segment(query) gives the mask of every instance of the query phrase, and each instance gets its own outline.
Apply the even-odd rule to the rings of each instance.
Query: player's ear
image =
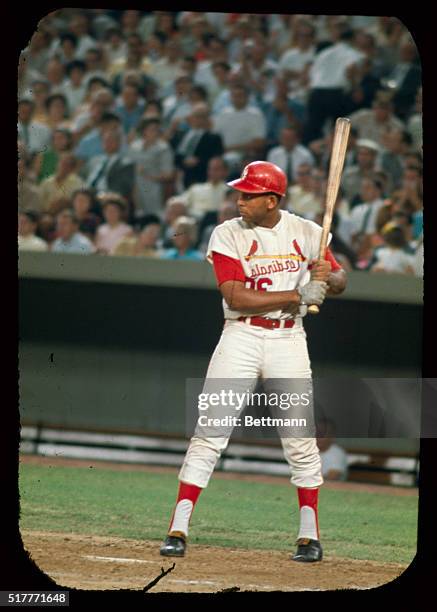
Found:
[[[268,209],[271,210],[276,207],[278,201],[277,197],[273,194],[272,194],[268,196]]]

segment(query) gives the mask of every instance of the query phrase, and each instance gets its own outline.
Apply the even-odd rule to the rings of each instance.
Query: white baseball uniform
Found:
[[[244,281],[247,288],[263,291],[281,291],[292,290],[310,281],[309,260],[318,258],[322,228],[313,222],[282,210],[280,220],[272,229],[246,223],[241,217],[229,220],[216,227],[208,244],[207,259],[214,264],[218,284],[231,279]],[[306,306],[301,306],[297,315],[277,310],[256,315],[279,321],[276,328],[268,329],[251,324],[251,317],[231,309],[223,299],[225,323],[222,335],[209,363],[203,392],[207,392],[209,379],[252,379],[254,388],[257,378],[270,379],[311,379],[311,369],[302,317],[306,315]],[[206,487],[219,457],[228,444],[229,435],[206,437],[196,427],[179,474],[179,480],[202,488]],[[320,457],[315,438],[281,437],[284,455],[291,469],[291,483],[299,487],[319,487],[323,482]],[[284,327],[284,322],[294,318],[294,327]],[[305,536],[305,525],[302,526],[301,536]],[[245,317],[243,321],[237,319]]]

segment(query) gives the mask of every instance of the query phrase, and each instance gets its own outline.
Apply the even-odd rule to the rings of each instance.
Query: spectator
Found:
[[[126,213],[127,209],[124,199],[115,193],[104,193],[101,198],[101,204],[105,223],[101,225],[97,228],[95,243],[97,249],[99,253],[108,254],[113,254],[114,250],[121,239],[127,236],[131,236],[133,231],[132,227],[123,221],[123,217]]]
[[[55,57],[53,57],[47,64],[45,75],[50,85],[50,93],[53,95],[57,93],[62,93],[64,88],[65,68],[63,64],[60,60]]]
[[[57,253],[91,254],[95,252],[95,248],[89,239],[78,231],[79,224],[77,219],[72,211],[67,209],[62,211],[58,214],[56,219],[57,237],[52,246],[51,251]]]
[[[65,207],[65,203],[66,199],[70,198],[74,191],[83,187],[83,181],[76,173],[77,161],[73,154],[67,152],[60,155],[55,174],[43,180],[40,186],[40,196],[42,205],[44,212],[48,212],[55,214]]]
[[[18,104],[18,137],[25,147],[27,152],[32,154],[44,151],[49,143],[51,134],[50,129],[46,126],[33,120],[33,115],[35,106],[32,100],[28,99],[21,99]]]
[[[122,31],[118,27],[114,27],[107,30],[104,37],[105,41],[104,44],[104,48],[108,61],[109,65],[113,64],[116,62],[123,61],[127,54],[127,46]]]
[[[58,59],[65,65],[77,60],[77,37],[73,33],[69,32],[65,32],[60,34],[57,42],[58,46],[56,51],[52,56]]]
[[[334,424],[329,419],[325,419],[317,423],[317,444],[320,451],[320,456],[322,464],[322,475],[325,480],[346,480],[348,466],[347,455],[343,448],[334,442]]]
[[[210,69],[212,77],[211,82],[208,88],[209,95],[209,99],[212,105],[214,105],[219,96],[223,94],[223,92],[227,91],[231,69],[230,65],[225,61],[217,61],[212,64]]]
[[[117,245],[113,253],[114,255],[123,256],[150,257],[158,257],[160,253],[158,246],[161,229],[161,226],[159,222],[150,222],[142,228],[140,232],[133,236],[124,237]]]
[[[89,35],[89,20],[87,12],[74,14],[69,23],[69,31],[73,33],[77,38],[76,59],[84,60],[88,50],[96,46],[96,40]]]
[[[92,9],[92,28],[97,40],[101,41],[104,40],[108,30],[113,30],[118,28],[118,22],[114,18],[107,14],[107,11],[104,9]]]
[[[353,33],[346,25],[338,24],[339,40],[329,47],[318,53],[310,69],[310,88],[307,106],[307,118],[304,128],[303,142],[306,146],[313,140],[321,137],[324,125],[327,119],[335,120],[337,117],[348,113],[350,104],[345,94],[346,89],[354,86],[360,77],[360,64],[364,57],[362,53],[355,50],[352,46]]]
[[[223,223],[228,220],[235,218],[239,216],[237,204],[228,200],[223,200],[218,208],[216,224],[215,222],[205,226],[201,236],[199,249],[204,255],[207,251],[208,246],[212,233],[217,225]]]
[[[214,129],[222,138],[226,152],[225,159],[233,166],[238,166],[244,156],[261,156],[265,147],[266,127],[264,116],[259,109],[249,106],[249,94],[246,87],[239,85],[233,87],[231,91],[231,105],[219,113],[214,119]]]
[[[405,120],[412,109],[418,91],[421,86],[421,68],[416,46],[409,32],[401,42],[399,56],[399,60],[391,73],[387,76],[387,85],[395,90],[393,101],[396,113],[401,119]]]
[[[86,51],[85,58],[86,73],[85,78],[85,83],[87,83],[90,79],[95,78],[99,78],[106,79],[108,75],[106,69],[103,52],[100,47],[92,47]]]
[[[127,134],[136,129],[137,126],[141,119],[144,109],[144,103],[140,98],[139,86],[133,84],[123,86],[122,95],[122,103],[115,107],[115,111],[121,118],[123,130]]]
[[[119,59],[114,60],[110,65],[107,72],[110,78],[113,79],[114,90],[117,94],[121,89],[120,84],[123,74],[127,71],[135,70],[150,76],[150,72],[152,63],[147,57],[144,57],[144,46],[141,37],[135,34],[132,34],[127,37],[127,55]]]
[[[23,59],[26,63],[29,69],[30,70],[41,75],[44,73],[49,57],[49,52],[48,47],[49,41],[49,37],[48,33],[39,28],[38,28],[32,36],[28,46],[23,50],[22,55]]]
[[[199,219],[207,212],[217,212],[220,205],[223,201],[228,188],[225,181],[228,174],[228,166],[222,157],[213,157],[208,161],[207,181],[192,184],[181,196],[187,204],[189,215]]]
[[[175,163],[180,168],[183,173],[183,184],[186,189],[195,183],[201,183],[207,181],[207,170],[210,160],[215,157],[220,156],[223,152],[223,145],[221,137],[210,130],[210,117],[207,105],[203,103],[199,103],[194,105],[188,120],[190,128],[183,137],[176,148]]]
[[[367,139],[359,139],[357,142],[357,164],[347,168],[343,173],[341,184],[346,198],[350,203],[352,207],[359,202],[360,191],[363,179],[372,177],[376,170],[376,166],[377,156],[380,151],[379,145],[374,141]]]
[[[304,163],[297,168],[296,179],[296,183],[288,188],[288,209],[295,214],[305,217],[316,214],[322,209],[322,203],[320,199],[315,193],[316,185],[312,175],[312,167],[309,163]]]
[[[48,244],[43,240],[37,236],[35,234],[38,224],[39,215],[35,210],[27,209],[19,213],[18,224],[18,251],[28,251],[43,252],[48,250]]]
[[[72,194],[72,208],[79,223],[79,231],[93,241],[98,227],[102,221],[100,215],[96,214],[97,207],[97,203],[95,200],[93,191],[86,189],[79,189]]]
[[[135,178],[135,168],[133,163],[122,151],[122,133],[118,130],[111,130],[103,132],[103,146],[104,154],[92,158],[86,180],[88,187],[104,192],[109,191],[118,193],[129,201],[131,201]]]
[[[315,40],[316,42],[316,34],[314,25],[309,21],[305,19],[300,19],[296,28],[295,35],[295,44],[284,52],[279,59],[279,68],[281,72],[281,76],[288,82],[288,87],[293,96],[299,99],[302,103],[306,104],[309,69],[314,60],[316,53]]]
[[[408,152],[412,143],[412,139],[407,130],[396,130],[387,134],[384,140],[385,151],[382,152],[380,163],[381,168],[387,175],[389,180],[386,191],[390,192],[400,187],[404,168],[403,165],[404,157]]]
[[[154,81],[144,73],[144,71],[137,69],[127,68],[126,70],[120,73],[113,79],[112,86],[113,91],[119,96],[126,85],[132,85],[138,88],[140,98],[139,99],[140,103],[145,104],[144,99],[154,99],[156,92],[156,85]]]
[[[133,142],[130,148],[130,157],[134,161],[136,170],[135,179],[135,190],[134,194],[135,212],[137,216],[146,213],[158,213],[162,210],[166,189],[174,178],[174,170],[173,153],[169,145],[162,137],[160,120],[156,118],[150,118],[142,121],[139,130],[142,138]]]
[[[47,117],[47,126],[52,130],[63,127],[68,128],[70,124],[68,120],[68,109],[66,97],[62,94],[58,93],[49,96],[46,101]]]
[[[296,126],[291,125],[281,129],[280,141],[280,145],[270,150],[267,156],[267,161],[275,164],[281,168],[287,175],[289,185],[295,182],[298,167],[304,164],[314,167],[314,160],[313,156],[309,150],[299,143],[299,132]]]
[[[164,44],[163,55],[152,64],[149,75],[159,84],[159,97],[165,97],[171,93],[173,83],[176,79],[180,71],[182,52],[179,44],[177,40],[167,39]]]
[[[267,43],[264,37],[259,37],[257,40],[253,39],[246,40],[243,45],[240,63],[235,66],[235,70],[242,76],[246,84],[255,94],[258,99],[263,99],[265,96],[270,98],[273,91],[273,81],[278,69],[278,63],[267,57],[268,50]]]
[[[189,98],[189,93],[192,87],[192,78],[185,74],[181,74],[174,80],[174,91],[169,96],[164,97],[163,106],[163,118],[165,127],[170,129],[170,136],[174,131],[180,121],[186,119],[191,111],[191,104]]]
[[[386,134],[395,130],[399,130],[403,131],[405,127],[403,123],[393,115],[393,104],[391,100],[393,94],[383,91],[378,91],[372,105],[372,109],[362,109],[355,112],[350,115],[351,125],[358,130],[359,139],[363,138],[372,140],[384,147],[384,139]]]
[[[63,87],[63,93],[66,98],[70,115],[72,115],[83,102],[86,94],[86,84],[84,79],[85,71],[85,63],[80,60],[76,60],[66,65],[66,71],[68,79]]]
[[[384,201],[382,198],[382,183],[377,179],[369,177],[362,180],[361,189],[361,199],[362,203],[355,206],[352,210],[350,219],[351,221],[351,227],[352,245],[355,251],[359,252],[361,246],[364,242],[368,245],[368,240],[376,231],[376,221],[379,210],[384,206]]]
[[[91,82],[97,83],[97,90],[92,94],[90,103],[83,111],[76,115],[72,128],[74,134],[75,142],[79,142],[82,137],[97,127],[104,113],[108,112],[112,112],[114,104],[114,100],[112,92],[108,89],[101,86],[102,81],[99,79]]]
[[[374,251],[373,259],[370,263],[369,268],[370,272],[378,272],[410,274],[414,274],[414,258],[407,250],[408,243],[402,226],[397,225],[393,222],[389,222],[383,227],[381,232],[385,244]]]
[[[151,99],[146,101],[145,108],[143,114],[143,119],[152,118],[152,117],[161,120],[162,116],[162,105],[160,100],[155,99]]]
[[[288,81],[283,78],[276,78],[275,85],[275,93],[273,99],[269,101],[264,100],[262,104],[262,109],[266,120],[267,138],[267,148],[280,145],[280,138],[281,130],[289,125],[299,124],[299,113],[301,112],[294,102],[290,98],[288,92]]]
[[[187,216],[187,205],[184,198],[180,196],[172,196],[167,200],[163,214],[163,246],[167,248],[172,247],[172,239],[174,232],[172,226],[177,219],[182,216]]]
[[[414,111],[408,120],[407,129],[411,136],[413,140],[413,146],[414,150],[421,153],[422,151],[422,88],[420,87],[417,93]]]
[[[49,95],[50,87],[48,81],[44,79],[36,79],[31,83],[31,87],[27,92],[31,97],[34,104],[33,121],[47,125],[47,114],[46,101]]]
[[[51,146],[46,149],[42,152],[36,154],[33,163],[33,169],[39,183],[55,174],[58,164],[60,155],[67,152],[71,152],[72,145],[73,141],[71,132],[67,129],[63,128],[58,128],[53,131],[51,141]]]
[[[49,213],[42,212],[39,217],[37,230],[37,234],[49,245],[51,251],[51,246],[57,237],[56,230],[56,221],[54,216]]]
[[[225,108],[232,106],[232,91],[234,87],[246,87],[243,76],[237,71],[234,70],[229,73],[226,86],[216,98],[212,109],[214,117],[222,112]],[[247,90],[248,92],[248,105],[251,107],[260,108],[257,98],[252,91]],[[264,106],[266,106],[266,102],[264,100]]]
[[[18,161],[18,209],[21,210],[29,209],[33,208],[39,211],[41,208],[41,201],[38,187],[35,181],[31,168],[30,157],[25,152],[21,152]]]
[[[103,137],[106,132],[121,130],[121,120],[119,116],[113,113],[107,112],[102,113],[99,105],[93,108],[95,115],[96,126],[80,140],[75,150],[75,155],[82,163],[86,164],[96,156],[104,154],[103,143]]]
[[[172,240],[175,247],[165,250],[161,257],[164,259],[189,260],[195,260],[197,261],[204,260],[204,255],[193,247],[197,240],[197,229],[195,220],[189,217],[182,216],[175,221],[172,227],[173,231],[173,235]]]

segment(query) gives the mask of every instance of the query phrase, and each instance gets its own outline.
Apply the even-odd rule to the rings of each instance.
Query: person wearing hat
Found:
[[[124,199],[118,194],[105,194],[100,197],[103,215],[105,223],[98,227],[96,234],[96,238],[95,242],[98,252],[105,254],[112,254],[120,240],[126,236],[131,235],[133,231],[132,227],[123,221],[123,216],[127,207]]]
[[[346,285],[346,276],[328,248],[325,260],[318,260],[322,227],[280,208],[287,189],[287,176],[277,165],[263,161],[255,161],[246,165],[241,176],[227,184],[238,192],[238,205],[241,216],[227,220],[216,227],[211,236],[205,256],[213,266],[217,283],[223,298],[224,324],[223,332],[210,361],[203,388],[197,399],[210,397],[212,401],[202,408],[198,402],[199,417],[179,474],[179,490],[166,537],[160,549],[161,556],[185,556],[191,514],[201,492],[207,485],[221,454],[226,448],[234,426],[247,423],[244,417],[241,424],[232,420],[241,416],[260,377],[264,387],[274,398],[279,390],[289,394],[306,389],[312,397],[311,370],[302,318],[311,304],[321,305],[327,292],[341,293]],[[286,460],[291,472],[290,482],[296,487],[299,507],[297,550],[291,557],[296,562],[320,562],[323,556],[318,525],[318,490],[323,482],[321,460],[316,441],[312,401],[300,403],[299,398],[287,416],[305,415],[303,429],[292,429],[279,418],[276,422]],[[243,402],[237,408],[230,398],[243,395]],[[222,398],[221,403],[213,400],[213,395]]]

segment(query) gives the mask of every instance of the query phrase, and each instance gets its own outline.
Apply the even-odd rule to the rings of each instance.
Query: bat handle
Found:
[[[318,314],[319,312],[319,307],[317,305],[313,304],[313,305],[308,306],[308,313],[313,314]]]

